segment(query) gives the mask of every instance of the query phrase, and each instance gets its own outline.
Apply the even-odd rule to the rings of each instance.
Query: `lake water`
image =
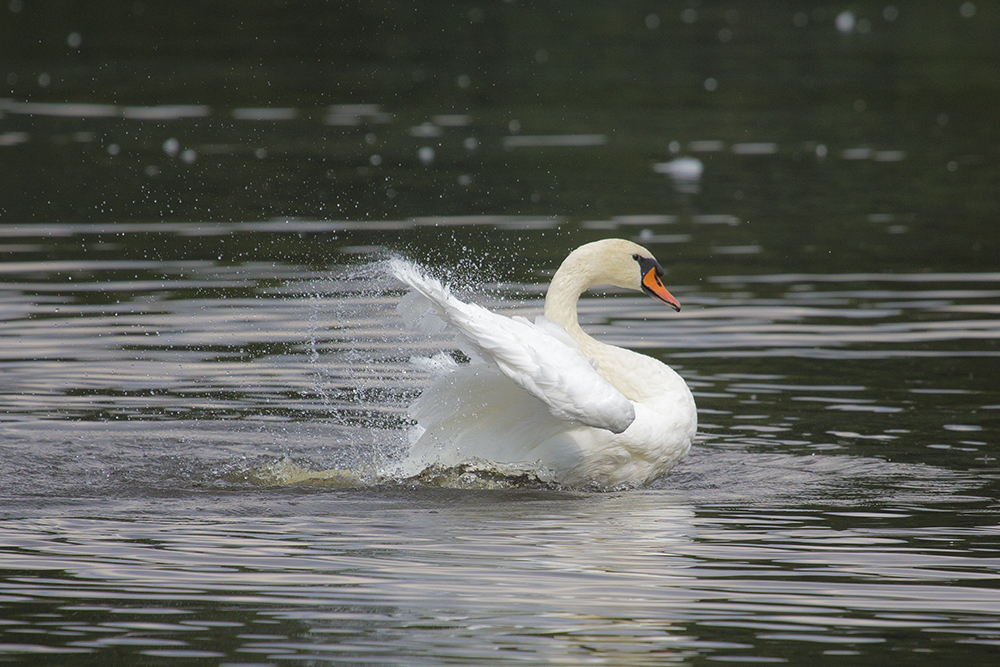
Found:
[[[10,2],[4,19],[7,90],[0,108],[0,661],[36,664],[477,664],[489,662],[640,665],[669,663],[994,664],[1000,642],[1000,224],[1000,147],[990,115],[1000,102],[996,7],[966,2],[921,9],[875,3],[799,8],[734,2],[574,9],[504,3],[405,12],[362,2],[353,9],[259,7],[231,30],[222,18],[143,4],[46,22],[29,3]],[[467,467],[400,481],[378,473],[405,449],[406,407],[426,381],[407,360],[451,344],[409,332],[393,309],[401,293],[380,264],[395,253],[419,261],[469,299],[507,313],[536,314],[551,273],[572,247],[614,235],[649,246],[667,269],[665,284],[684,306],[677,314],[644,297],[614,290],[587,295],[580,318],[594,336],[662,359],[689,381],[699,407],[699,436],[688,459],[647,489],[563,490],[534,477]]]

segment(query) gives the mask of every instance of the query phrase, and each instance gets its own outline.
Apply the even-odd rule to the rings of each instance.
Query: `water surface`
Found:
[[[348,9],[256,7],[236,26],[176,3],[45,19],[31,3],[10,2],[1,29],[8,90],[0,101],[0,529],[0,659],[35,664],[243,664],[710,663],[993,664],[1000,639],[999,528],[1000,241],[995,193],[1000,155],[989,113],[999,103],[995,9],[983,3],[945,3],[930,9],[878,3],[810,7],[702,2],[659,8],[501,4],[412,11],[365,2]],[[510,314],[537,314],[548,277],[573,246],[612,235],[638,240],[657,254],[684,309],[678,315],[639,295],[596,291],[580,302],[583,325],[598,338],[661,358],[689,381],[699,407],[699,436],[687,461],[647,489],[566,490],[536,479],[470,469],[398,481],[377,475],[406,446],[407,406],[425,381],[407,359],[452,345],[407,331],[393,311],[400,292],[378,264],[395,252],[421,262],[469,299]]]

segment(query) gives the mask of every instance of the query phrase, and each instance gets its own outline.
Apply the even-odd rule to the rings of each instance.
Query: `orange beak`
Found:
[[[680,304],[676,298],[665,288],[657,274],[657,270],[655,266],[647,271],[642,279],[642,285],[645,292],[651,296],[665,303],[675,310],[679,312],[681,308]]]

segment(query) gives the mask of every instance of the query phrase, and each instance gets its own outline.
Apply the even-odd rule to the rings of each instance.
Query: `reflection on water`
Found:
[[[403,662],[453,655],[475,662],[509,646],[544,660],[566,655],[583,662],[653,664],[702,656],[730,660],[781,657],[780,642],[801,642],[806,652],[844,651],[877,659],[934,645],[935,660],[966,644],[995,645],[997,559],[972,554],[996,539],[995,528],[951,529],[928,526],[925,511],[895,506],[825,511],[792,506],[730,511],[695,510],[675,492],[582,497],[532,494],[468,496],[404,492],[357,497],[298,495],[261,501],[282,515],[245,517],[205,516],[179,521],[150,518],[129,520],[35,517],[3,523],[4,567],[31,573],[7,577],[4,593],[8,606],[31,612],[5,623],[0,649],[6,653],[80,653],[265,660],[374,661]],[[182,513],[191,501],[167,501],[170,513]]]

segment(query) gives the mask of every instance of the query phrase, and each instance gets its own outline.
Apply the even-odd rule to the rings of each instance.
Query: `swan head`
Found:
[[[668,305],[676,311],[680,310],[680,303],[664,286],[661,279],[665,270],[647,249],[633,242],[621,239],[606,239],[581,246],[571,253],[560,267],[553,279],[553,287],[563,279],[575,284],[580,290],[577,294],[590,287],[597,285],[610,285],[642,292]]]

